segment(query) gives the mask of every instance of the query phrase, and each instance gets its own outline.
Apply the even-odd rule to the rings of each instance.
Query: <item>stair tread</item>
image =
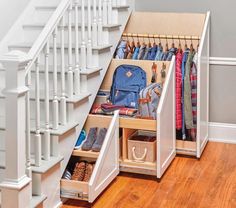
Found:
[[[36,8],[34,9],[39,10],[56,10],[57,6],[58,5],[43,5],[41,6],[39,5],[34,7]],[[112,5],[112,9],[127,9],[131,6],[128,5]],[[78,5],[78,8],[81,8],[81,5]],[[93,9],[93,5],[91,5],[91,9]],[[87,5],[85,5],[85,10],[87,7]],[[97,8],[98,10],[98,5]]]
[[[33,46],[33,42],[21,42],[17,43],[9,44],[9,46],[7,47],[14,48],[26,48],[28,49],[32,47]],[[93,47],[92,45],[92,50],[101,50],[109,48],[113,47],[112,46],[111,44],[106,44],[102,45]],[[65,43],[64,48],[68,48],[69,46],[70,45],[66,44]],[[72,48],[74,49],[75,48],[75,44],[72,44]],[[57,48],[60,49],[60,45],[58,44],[57,43]],[[80,45],[79,48],[81,47]],[[52,46],[51,47],[52,49]]]
[[[88,75],[98,72],[102,70],[102,68],[90,68],[92,69],[81,70],[81,73],[79,74],[84,75]]]
[[[32,27],[38,28],[37,27],[41,29],[44,28],[44,27],[46,23],[41,23],[37,22],[39,23],[28,23],[23,25],[23,28]],[[122,25],[120,24],[105,24],[107,25],[103,25],[103,28],[107,29],[116,27],[120,27]],[[76,27],[75,26],[75,24],[72,24],[72,28]],[[81,23],[80,22],[78,26],[81,27]],[[69,26],[67,25],[64,27],[66,28]],[[86,25],[85,25],[86,27],[88,26]]]
[[[38,206],[40,204],[47,199],[47,196],[46,195],[36,196],[33,195],[31,200],[30,203],[30,208],[34,208]]]
[[[53,135],[62,135],[67,132],[71,129],[79,125],[77,122],[68,122],[67,124],[63,126],[64,125],[59,125],[58,129],[56,130],[55,130],[50,127],[50,133]],[[5,122],[5,118],[6,117],[0,116],[0,130],[5,130],[6,127]],[[31,132],[35,132],[36,130],[35,125],[35,121],[36,120],[32,119],[30,121],[31,128]],[[43,133],[45,129],[45,125],[44,127],[42,123],[41,126],[41,133]],[[1,159],[0,161],[0,168],[1,166]],[[1,150],[0,153],[1,155]]]
[[[45,173],[57,164],[61,162],[64,158],[63,156],[60,156],[56,157],[50,157],[50,160],[49,161],[43,160],[42,161],[41,166],[39,167],[34,166],[35,163],[33,158],[32,160],[31,158],[31,168],[33,173],[38,173],[42,174]]]
[[[69,103],[77,103],[91,96],[91,93],[87,92],[83,92],[85,93],[81,93],[78,95],[73,95],[72,97],[68,98],[66,94],[66,102]],[[41,90],[40,91],[40,101],[44,101],[45,99],[44,93],[45,94],[43,89]],[[30,100],[35,100],[35,91],[31,90],[30,91]],[[52,101],[53,99],[53,92],[51,89],[49,92],[49,100]],[[0,92],[0,98],[5,98],[5,95]],[[58,97],[58,101],[60,101],[61,95],[59,92]],[[90,71],[89,71],[85,73],[90,74],[91,74],[95,72],[94,70],[94,72]],[[0,130],[1,128],[1,122],[0,124]],[[97,69],[97,71],[101,71],[99,70]],[[83,74],[85,74],[84,72]]]

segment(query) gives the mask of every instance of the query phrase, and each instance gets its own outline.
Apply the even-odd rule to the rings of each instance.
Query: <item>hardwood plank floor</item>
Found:
[[[133,174],[121,173],[97,200],[92,204],[74,200],[67,201],[62,207],[65,208],[85,207],[104,208],[188,208],[236,208],[236,145],[230,144],[217,143],[209,142],[200,160],[194,158],[188,157],[177,156],[159,183],[155,177]]]

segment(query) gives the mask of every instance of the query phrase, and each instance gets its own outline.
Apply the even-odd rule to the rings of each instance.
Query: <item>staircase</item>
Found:
[[[78,136],[83,126],[95,97],[103,79],[121,35],[127,22],[133,7],[133,1],[119,0],[31,0],[27,7],[0,44],[0,160],[0,170],[1,208],[9,208],[44,207],[49,208],[61,206],[60,191],[60,179],[68,162]]]

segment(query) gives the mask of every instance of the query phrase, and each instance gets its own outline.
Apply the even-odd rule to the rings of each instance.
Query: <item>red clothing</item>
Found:
[[[181,70],[183,54],[182,50],[178,50],[176,54],[176,129],[179,130],[182,128],[182,100],[181,102],[182,94],[182,74]]]

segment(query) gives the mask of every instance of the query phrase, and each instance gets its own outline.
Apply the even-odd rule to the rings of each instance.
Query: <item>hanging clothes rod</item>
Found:
[[[122,37],[126,37],[143,38],[150,38],[165,39],[169,39],[174,40],[172,39],[181,40],[200,40],[200,37],[198,36],[188,36],[178,35],[180,36],[176,35],[164,35],[148,34],[142,34],[128,33],[124,33],[123,32]]]

